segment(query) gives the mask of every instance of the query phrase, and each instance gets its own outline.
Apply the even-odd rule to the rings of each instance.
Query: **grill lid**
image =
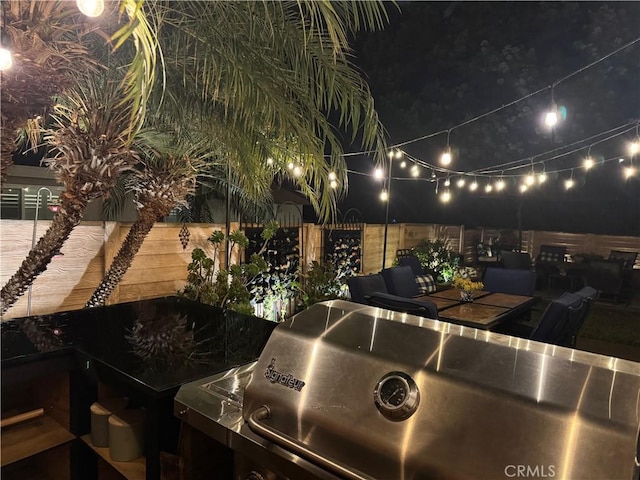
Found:
[[[317,304],[278,326],[268,340],[244,394],[243,416],[255,432],[347,478],[501,478],[524,467],[531,477],[590,478],[634,478],[639,421],[640,364],[525,340],[338,300]]]

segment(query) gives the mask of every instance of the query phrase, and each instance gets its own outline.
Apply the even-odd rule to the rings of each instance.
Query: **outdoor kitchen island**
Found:
[[[183,385],[175,398],[175,412],[182,420],[190,445],[184,458],[189,479],[224,478],[261,480],[281,478],[300,479],[497,479],[501,478],[638,479],[638,400],[640,392],[640,364],[338,300],[316,304],[276,327],[258,361]]]
[[[159,480],[161,476],[161,456],[168,459],[162,470],[179,470],[178,447],[180,423],[173,415],[173,398],[182,384],[256,360],[276,324],[254,317],[228,312],[224,314],[220,309],[180,298],[162,298],[11,320],[2,323],[2,421],[2,479],[73,479],[81,480],[121,478]],[[93,447],[90,435],[90,406],[111,397],[127,397],[129,409],[144,412],[144,456],[129,462],[117,462],[110,459],[109,448]]]

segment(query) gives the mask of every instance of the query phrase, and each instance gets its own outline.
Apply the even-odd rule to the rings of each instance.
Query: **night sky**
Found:
[[[504,228],[519,228],[526,229],[640,235],[640,174],[625,180],[623,169],[631,160],[626,145],[636,137],[636,125],[640,118],[640,41],[585,70],[577,71],[640,37],[640,2],[601,2],[400,2],[400,11],[389,5],[390,23],[383,32],[361,33],[355,40],[355,63],[361,68],[372,90],[379,115],[389,134],[389,146],[407,142],[401,149],[424,164],[439,166],[439,156],[448,141],[446,132],[417,142],[411,140],[446,130],[543,88],[542,92],[498,112],[451,130],[449,138],[454,158],[448,172],[421,168],[417,181],[394,160],[389,221],[441,223]],[[369,176],[349,174],[349,195],[340,205],[341,213],[356,207],[366,222],[384,222],[385,206],[378,198],[382,185]],[[566,110],[566,118],[550,131],[541,120],[551,104],[551,84],[555,103]],[[548,181],[521,194],[517,188],[532,167],[535,173],[548,172]],[[370,174],[374,166],[370,155],[347,157],[350,170]],[[480,187],[475,192],[455,187],[456,177],[481,170],[493,170],[493,175],[466,175],[467,187],[475,177]],[[441,193],[447,176],[451,178],[452,201],[444,205],[436,195],[436,181],[430,181],[434,173]],[[483,191],[486,183],[495,183],[502,174],[508,187],[501,193]],[[587,172],[581,165],[588,152],[597,165]],[[576,187],[565,191],[564,181],[573,175]],[[596,143],[625,129],[630,131],[604,142]],[[579,151],[554,159],[550,158],[571,150]],[[635,165],[640,168],[640,155],[634,156]],[[358,147],[347,147],[347,151],[358,151]]]

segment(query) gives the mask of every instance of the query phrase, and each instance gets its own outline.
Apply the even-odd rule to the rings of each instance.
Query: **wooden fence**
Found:
[[[74,230],[62,249],[63,256],[54,258],[45,272],[33,282],[31,299],[31,314],[43,314],[82,308],[100,282],[132,224],[109,222],[82,222]],[[120,284],[109,299],[110,304],[170,295],[184,287],[192,250],[198,246],[213,255],[212,249],[206,239],[215,230],[224,230],[224,225],[206,224],[188,224],[190,235],[188,246],[183,249],[178,236],[182,224],[158,223],[153,228]],[[395,250],[414,247],[425,238],[448,238],[452,248],[464,254],[467,261],[473,261],[477,242],[499,237],[519,240],[520,232],[485,229],[467,229],[458,225],[406,224],[390,224],[388,228],[386,266],[391,266],[395,259]],[[593,253],[606,256],[612,249],[632,251],[640,251],[640,237],[615,236],[536,231],[522,231],[522,250],[535,256],[543,244],[565,245],[569,254],[581,253]],[[3,285],[18,268],[31,248],[33,222],[24,220],[0,220],[0,281]],[[363,224],[362,229],[362,273],[375,273],[382,269],[384,225]],[[301,263],[304,269],[314,260],[320,261],[323,253],[323,226],[304,224],[300,227]],[[27,314],[27,292],[5,314],[3,319],[16,318]],[[50,222],[38,221],[36,239],[44,233]],[[225,256],[222,250],[218,256],[219,265],[224,266]],[[232,263],[238,262],[238,252],[232,252]],[[240,227],[234,222],[231,226],[232,231]],[[640,269],[640,258],[635,266]]]

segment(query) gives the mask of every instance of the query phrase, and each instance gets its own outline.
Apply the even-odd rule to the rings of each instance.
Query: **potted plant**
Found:
[[[460,263],[460,257],[459,253],[452,249],[449,244],[449,240],[439,238],[434,240],[426,239],[421,241],[420,244],[412,249],[413,254],[419,259],[424,270],[430,272],[438,284],[448,284],[453,280],[454,274]]]

